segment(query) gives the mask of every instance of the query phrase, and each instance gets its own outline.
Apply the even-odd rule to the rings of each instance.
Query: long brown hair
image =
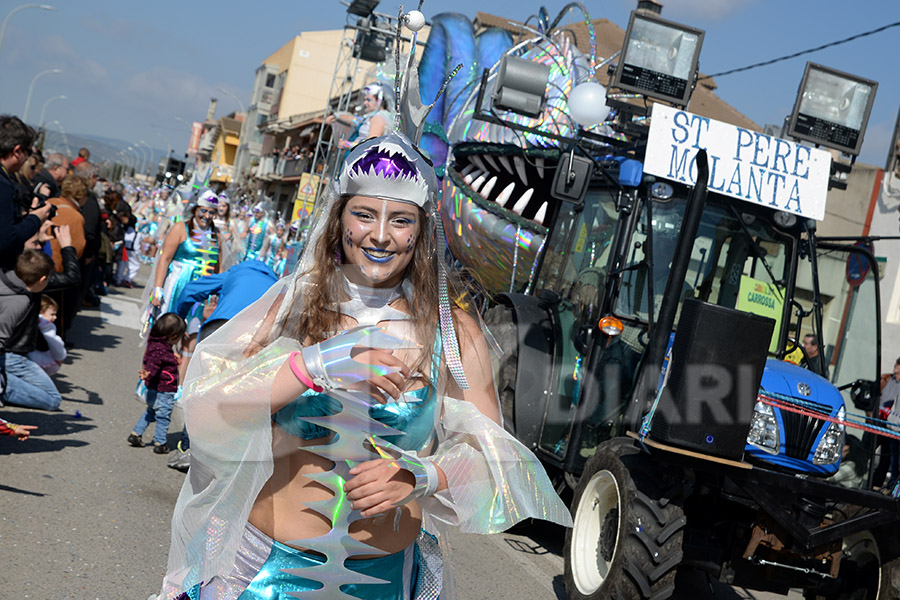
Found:
[[[304,293],[304,308],[296,324],[286,323],[286,329],[302,341],[307,340],[313,343],[323,341],[332,333],[344,329],[340,313],[335,310],[336,303],[345,296],[342,273],[340,269],[339,257],[342,253],[342,217],[347,203],[351,196],[341,196],[332,208],[323,232],[314,250],[314,266],[304,275],[310,277]],[[410,368],[427,376],[438,323],[437,263],[432,232],[427,230],[428,221],[423,210],[418,208],[421,226],[415,242],[412,260],[405,270],[415,295],[406,299],[406,308],[415,332],[417,340],[425,350],[422,360]]]

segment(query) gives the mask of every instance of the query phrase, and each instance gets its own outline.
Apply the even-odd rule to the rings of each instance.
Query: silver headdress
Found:
[[[197,206],[208,208],[218,208],[219,204],[219,198],[217,194],[210,190],[205,190],[199,197],[197,201]]]
[[[427,159],[413,145],[408,138],[400,133],[392,132],[382,137],[369,139],[355,146],[348,156],[339,179],[339,191],[341,195],[363,195],[378,198],[412,203],[422,208],[428,213],[432,211],[437,190],[437,181],[433,168]]]
[[[441,337],[448,368],[461,389],[469,389],[462,366],[459,346],[453,323],[447,285],[447,267],[443,259],[446,242],[440,215],[436,212],[438,185],[432,162],[416,145],[422,134],[426,117],[461,65],[448,76],[432,104],[424,106],[420,98],[415,55],[417,33],[425,19],[415,10],[405,16],[401,8],[397,34],[395,85],[397,104],[393,131],[384,136],[363,141],[354,147],[348,155],[337,183],[337,190],[340,195],[358,195],[413,203],[424,210],[435,233],[439,267],[438,284]],[[406,25],[414,34],[406,64],[405,72],[401,72],[400,57],[401,28]]]

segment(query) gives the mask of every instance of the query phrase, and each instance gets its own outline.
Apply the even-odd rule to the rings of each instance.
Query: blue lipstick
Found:
[[[383,264],[388,262],[394,258],[396,254],[392,253],[387,256],[381,257],[377,257],[370,254],[368,250],[373,250],[378,251],[378,249],[372,248],[368,249],[364,248],[361,248],[362,252],[370,261]]]

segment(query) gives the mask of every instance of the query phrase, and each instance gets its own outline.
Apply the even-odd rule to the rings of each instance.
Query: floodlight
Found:
[[[364,61],[378,63],[386,61],[389,42],[385,35],[374,30],[378,24],[377,20],[374,16],[366,19],[360,19],[358,26],[352,53],[353,57]]]
[[[362,17],[367,17],[371,15],[379,3],[380,0],[353,0],[348,7],[347,12],[349,14],[356,15]]]
[[[817,64],[808,62],[802,79],[786,135],[837,150],[855,156],[859,154],[878,83]]]
[[[654,15],[632,11],[619,63],[616,67],[612,86],[624,90],[665,101],[681,107],[687,106],[695,83],[699,55],[705,31],[671,22]]]
[[[546,89],[550,73],[550,66],[515,57],[505,54],[501,59],[498,71],[496,90],[493,96],[493,104],[495,108],[506,110],[534,118],[539,117],[545,100]]]

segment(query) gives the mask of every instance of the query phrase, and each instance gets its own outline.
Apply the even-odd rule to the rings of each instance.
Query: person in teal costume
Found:
[[[269,224],[269,220],[264,206],[261,201],[253,207],[252,216],[247,229],[244,233],[245,241],[245,249],[244,260],[259,259],[266,237]]]
[[[152,319],[152,314],[162,314],[173,311],[185,286],[200,277],[218,272],[220,263],[219,234],[213,222],[218,205],[216,193],[205,191],[192,209],[190,218],[174,224],[166,234],[155,268],[152,281],[154,286],[150,296],[150,310],[144,319]],[[181,314],[188,324],[185,340],[182,346],[182,364],[179,375],[182,381],[191,356],[202,319],[202,305],[196,303],[187,314]]]
[[[276,265],[281,261],[286,237],[286,227],[284,221],[280,220],[275,225],[275,231],[266,237],[266,240],[260,252],[259,259],[275,271],[281,277],[283,273],[283,266],[280,274]]]

